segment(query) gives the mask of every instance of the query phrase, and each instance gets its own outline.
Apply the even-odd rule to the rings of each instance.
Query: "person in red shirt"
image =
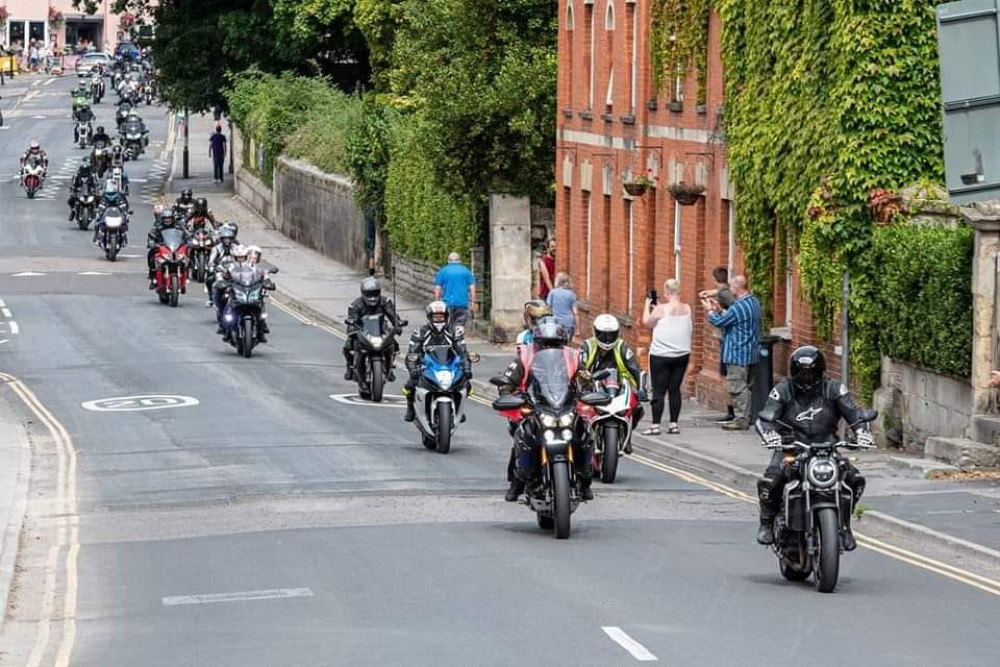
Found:
[[[539,298],[543,300],[547,298],[549,292],[553,289],[556,272],[555,269],[555,254],[556,244],[555,239],[549,239],[546,253],[539,259],[539,270],[538,293]]]

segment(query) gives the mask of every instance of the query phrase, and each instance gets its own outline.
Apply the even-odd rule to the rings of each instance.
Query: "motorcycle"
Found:
[[[832,441],[807,443],[796,440],[792,426],[779,421],[779,429],[783,433],[781,445],[764,445],[769,449],[783,449],[784,463],[792,472],[784,488],[782,505],[774,522],[775,542],[771,547],[779,560],[779,570],[784,578],[791,581],[804,581],[812,574],[817,591],[825,593],[833,592],[838,582],[840,556],[843,550],[841,536],[854,506],[853,492],[843,479],[842,470],[847,461],[837,452],[839,448],[868,449],[875,448],[844,441]],[[858,422],[851,425],[852,429],[877,417],[877,412],[869,412]],[[763,439],[764,433],[758,423],[757,432]]]
[[[445,455],[449,452],[452,437],[459,423],[464,420],[464,404],[468,394],[468,382],[462,368],[462,360],[449,345],[427,347],[423,360],[423,374],[415,389],[416,424],[423,437],[423,443],[426,448]]]
[[[196,282],[205,283],[209,270],[208,262],[214,243],[211,231],[204,225],[191,227],[191,235],[188,242],[188,254],[190,262],[192,277]]]
[[[382,402],[384,386],[395,363],[396,337],[401,330],[395,329],[383,314],[363,316],[355,335],[354,373],[358,386],[359,397],[376,402]],[[401,321],[401,326],[405,326],[409,322]]]
[[[146,105],[152,105],[154,97],[154,93],[153,88],[151,82],[147,81],[142,88],[143,99]]]
[[[85,149],[88,144],[90,143],[93,132],[91,123],[83,121],[78,121],[74,130],[75,142],[80,149]]]
[[[156,290],[161,304],[177,307],[180,294],[186,293],[189,260],[184,231],[174,228],[169,228],[162,231],[162,242],[154,256]]]
[[[595,449],[593,464],[594,471],[603,483],[612,484],[615,480],[620,457],[630,442],[632,434],[633,414],[639,403],[638,398],[630,382],[621,380],[617,369],[605,369],[594,374],[592,380],[596,386],[596,390],[609,396],[610,404],[584,411],[594,434]]]
[[[44,165],[39,158],[35,156],[31,156],[26,165],[22,168],[21,183],[29,199],[34,199],[38,191],[43,187],[46,174],[46,170]]]
[[[128,220],[126,212],[117,207],[110,207],[104,210],[102,218],[103,225],[99,237],[99,246],[109,261],[114,262],[119,251],[127,245]]]
[[[95,215],[97,203],[97,196],[89,187],[86,191],[77,196],[75,204],[75,217],[79,229],[84,231],[88,229]]]
[[[111,173],[107,180],[114,184],[119,192],[128,195],[128,189],[125,185],[124,176],[124,170],[120,167],[116,166],[111,169]]]
[[[243,358],[251,358],[253,349],[259,341],[259,330],[261,321],[266,315],[263,311],[267,290],[273,289],[273,284],[266,276],[278,273],[278,268],[270,268],[265,275],[258,267],[244,266],[234,266],[230,271],[230,283],[228,300],[223,317],[224,324],[231,334],[231,343]]]
[[[139,156],[144,153],[144,145],[145,133],[137,129],[133,131],[126,126],[123,139],[124,149],[124,160],[137,160]]]
[[[110,165],[110,153],[108,148],[104,146],[95,146],[92,152],[92,164],[93,162],[95,172],[99,178],[103,179],[104,176]]]
[[[103,79],[100,74],[96,74],[91,79],[91,95],[94,104],[99,104],[104,95],[105,89]]]
[[[591,392],[576,398],[569,368],[575,362],[569,350],[556,348],[537,351],[531,365],[531,378],[525,394],[511,394],[500,396],[491,406],[505,417],[518,420],[519,437],[532,444],[531,456],[541,475],[526,486],[525,503],[535,512],[539,528],[553,530],[557,539],[567,539],[571,532],[571,516],[581,502],[580,489],[574,466],[574,444],[578,439],[592,436],[578,428],[581,408],[604,406],[611,402],[611,398],[603,392]],[[492,384],[502,387],[509,386],[507,378],[500,376],[491,379]]]

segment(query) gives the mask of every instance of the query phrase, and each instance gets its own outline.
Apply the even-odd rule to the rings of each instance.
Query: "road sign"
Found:
[[[944,118],[946,182],[953,203],[963,204],[1000,198],[1000,64],[1000,0],[962,0],[937,6],[938,36]]]

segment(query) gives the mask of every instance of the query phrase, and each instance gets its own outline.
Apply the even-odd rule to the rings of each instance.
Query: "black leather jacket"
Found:
[[[836,432],[839,421],[843,419],[849,424],[855,424],[864,416],[864,411],[856,404],[847,387],[838,381],[825,379],[820,393],[797,397],[791,379],[785,379],[773,388],[758,418],[761,426],[765,432],[772,431],[794,436],[806,443],[823,442],[830,439]],[[784,433],[777,423],[778,419],[794,428],[794,433]],[[866,431],[870,428],[865,421],[855,427],[855,432]]]
[[[355,332],[360,324],[363,317],[369,315],[384,313],[394,327],[400,328],[400,320],[395,309],[393,302],[389,298],[382,296],[378,305],[368,306],[362,297],[358,297],[349,305],[347,317],[344,321],[349,335]]]

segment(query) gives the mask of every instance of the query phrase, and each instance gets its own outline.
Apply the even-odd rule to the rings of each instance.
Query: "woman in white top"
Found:
[[[679,434],[678,421],[682,402],[681,388],[690,357],[692,333],[692,322],[691,307],[680,300],[679,293],[679,282],[675,279],[668,279],[664,285],[665,302],[655,304],[650,298],[645,301],[643,325],[653,330],[649,364],[652,386],[652,424],[642,435],[659,435],[661,418],[664,410],[664,395],[669,398],[670,420],[667,434]]]

